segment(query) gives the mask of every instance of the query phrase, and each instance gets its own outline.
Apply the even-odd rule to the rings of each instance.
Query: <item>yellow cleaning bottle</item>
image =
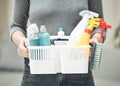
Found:
[[[85,31],[80,40],[73,45],[78,46],[80,46],[89,45],[90,37],[90,36],[92,32],[95,27],[99,27],[100,25],[100,21],[99,23],[100,19],[101,18],[92,18],[88,20],[89,25],[87,29]]]

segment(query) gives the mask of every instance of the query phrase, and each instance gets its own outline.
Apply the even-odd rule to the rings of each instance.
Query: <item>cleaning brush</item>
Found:
[[[91,69],[95,69],[96,70],[100,68],[100,65],[102,53],[102,43],[95,42],[94,44],[93,42],[93,46],[92,55],[91,62],[90,67],[91,65]],[[99,22],[100,22],[101,31],[100,35],[100,39],[103,40],[105,31],[105,29],[108,29],[112,27],[111,25],[106,24],[106,22],[102,19],[101,18]]]
[[[92,53],[91,62],[90,67],[91,65],[91,69],[98,70],[100,67],[101,60],[102,52],[102,43],[94,43],[93,46]]]

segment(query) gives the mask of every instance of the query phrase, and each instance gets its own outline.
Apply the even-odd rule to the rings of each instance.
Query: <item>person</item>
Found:
[[[59,74],[61,73],[53,74],[30,74],[29,59],[28,51],[27,47],[26,30],[28,22],[32,23],[36,23],[38,26],[39,28],[41,25],[45,25],[48,27],[48,31],[50,34],[51,35],[56,35],[57,31],[56,28],[60,27],[60,26],[64,27],[64,32],[65,30],[66,35],[70,35],[70,34],[73,29],[77,24],[81,18],[78,14],[79,14],[80,11],[85,10],[89,10],[94,12],[99,13],[99,17],[103,18],[102,4],[102,0],[15,0],[14,12],[13,16],[13,20],[10,27],[10,33],[11,39],[18,47],[18,55],[21,55],[19,56],[24,57],[24,61],[25,65],[23,77],[21,84],[21,86],[94,86],[94,82],[92,74],[92,72],[89,68],[89,72],[86,74]],[[91,36],[91,40],[96,40],[99,42],[101,42],[100,37],[100,30],[99,28],[94,30]]]

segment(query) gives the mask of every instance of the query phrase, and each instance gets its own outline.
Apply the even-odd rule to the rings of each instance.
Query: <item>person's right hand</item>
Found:
[[[22,57],[28,58],[29,57],[27,45],[28,45],[27,38],[23,38],[19,40],[21,41],[20,42],[18,46],[18,55]]]

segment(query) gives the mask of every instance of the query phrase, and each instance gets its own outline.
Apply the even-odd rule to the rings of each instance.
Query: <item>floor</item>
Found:
[[[2,72],[4,71],[0,72],[0,86],[20,86],[20,84],[22,76],[22,72]]]
[[[96,85],[94,86],[120,86],[120,81],[116,80],[106,79],[95,79],[95,83]]]
[[[7,72],[2,72],[4,71],[0,72],[0,86],[20,86],[21,79],[22,77],[22,72],[11,72],[13,71]],[[105,79],[97,79],[96,77],[95,81],[96,85],[94,86],[120,86],[120,82],[115,80]]]

